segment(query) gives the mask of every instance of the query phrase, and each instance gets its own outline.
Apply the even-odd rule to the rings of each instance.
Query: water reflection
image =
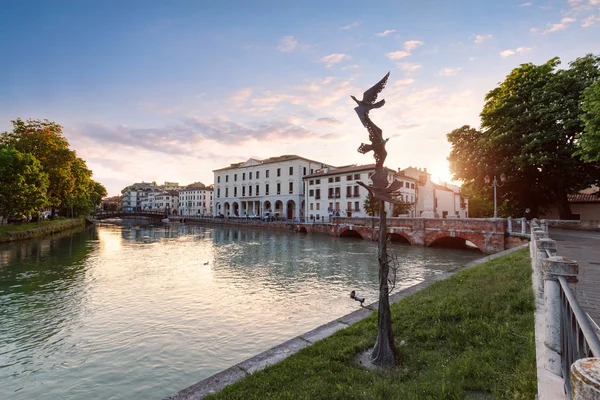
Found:
[[[347,296],[355,288],[371,302],[377,299],[377,248],[374,242],[295,233],[175,224],[150,224],[133,221],[102,223],[96,229],[74,232],[44,240],[18,243],[0,247],[0,378],[0,398],[22,399],[39,398],[162,398],[272,346],[353,310],[358,306]],[[478,253],[452,250],[392,245],[403,265],[399,272],[398,287],[409,286],[432,274],[440,273],[479,257]]]

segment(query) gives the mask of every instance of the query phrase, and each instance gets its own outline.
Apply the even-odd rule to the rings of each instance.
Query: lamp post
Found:
[[[497,201],[496,188],[504,186],[504,184],[506,180],[506,176],[503,172],[500,176],[500,181],[503,183],[498,183],[496,176],[494,174],[493,181],[490,182],[490,178],[487,174],[484,178],[485,185],[486,184],[492,184],[494,191],[494,213],[493,218],[498,218],[497,213]]]

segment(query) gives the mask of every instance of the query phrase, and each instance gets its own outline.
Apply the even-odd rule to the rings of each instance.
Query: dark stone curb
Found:
[[[316,341],[329,337],[334,333],[366,318],[377,311],[378,301],[355,311],[298,336],[203,380],[163,400],[199,400],[210,394],[214,394],[227,386],[244,378],[249,374],[259,371],[284,359],[296,353],[301,349],[309,346]],[[529,246],[528,243],[524,245],[488,256],[474,261],[452,271],[429,277],[420,283],[397,292],[390,296],[390,304],[394,303],[415,293],[429,286],[438,281],[443,280],[453,275],[460,270],[469,268],[508,254]]]

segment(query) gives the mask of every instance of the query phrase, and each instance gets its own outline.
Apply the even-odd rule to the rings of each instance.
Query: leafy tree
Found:
[[[7,146],[0,146],[0,215],[4,221],[8,216],[15,213],[25,215],[37,214],[40,208],[44,206],[46,201],[46,193],[49,182],[48,175],[44,172],[40,163],[36,158],[29,154],[24,154],[20,152],[13,147]]]
[[[502,172],[509,178],[504,186],[498,189],[499,208],[514,215],[522,215],[523,210],[528,207],[536,215],[551,204],[556,202],[561,219],[573,218],[566,198],[568,194],[590,186],[600,180],[600,171],[596,164],[587,163],[579,156],[573,156],[576,149],[576,138],[583,129],[579,108],[584,90],[598,80],[600,59],[592,54],[571,62],[568,69],[558,70],[559,58],[554,58],[542,65],[524,64],[513,70],[500,85],[486,95],[484,108],[481,113],[481,131],[466,125],[447,134],[452,147],[449,159],[451,169],[456,179],[461,179],[475,193],[485,194],[492,189],[484,183],[484,175],[499,176]]]
[[[585,132],[579,135],[578,150],[575,155],[580,154],[584,160],[588,162],[596,162],[600,161],[600,80],[597,80],[594,84],[585,89],[581,108],[583,112],[581,118],[585,125]]]
[[[380,207],[380,201],[374,198],[374,197],[370,192],[365,200],[363,206],[364,211],[370,216],[375,216],[379,215]]]
[[[29,120],[25,121],[18,119],[12,122],[14,131],[0,134],[0,144],[4,143],[15,147],[19,152],[31,154],[38,159],[49,178],[49,184],[47,192],[47,200],[53,211],[62,205],[69,194],[74,190],[75,178],[72,173],[71,165],[76,158],[75,152],[69,149],[69,143],[63,135],[61,126],[47,120]]]
[[[409,214],[413,208],[413,204],[406,202],[402,200],[397,200],[397,202],[393,204],[393,216],[396,217],[403,214]]]

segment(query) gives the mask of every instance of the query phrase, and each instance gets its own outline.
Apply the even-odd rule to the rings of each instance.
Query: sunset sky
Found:
[[[49,119],[61,124],[68,141],[112,196],[133,182],[146,181],[190,183],[195,182],[213,183],[213,170],[247,159],[293,154],[335,165],[373,163],[372,152],[364,156],[355,150],[368,137],[355,112],[351,94],[362,99],[362,93],[391,70],[389,82],[381,97],[388,103],[370,115],[389,139],[387,164],[389,168],[426,167],[438,181],[449,179],[447,133],[465,124],[478,126],[484,95],[522,62],[542,63],[558,55],[564,64],[588,53],[600,54],[600,0],[520,1],[457,0],[385,1],[141,1],[54,1],[3,0],[0,29],[0,131],[9,130],[11,119]]]

